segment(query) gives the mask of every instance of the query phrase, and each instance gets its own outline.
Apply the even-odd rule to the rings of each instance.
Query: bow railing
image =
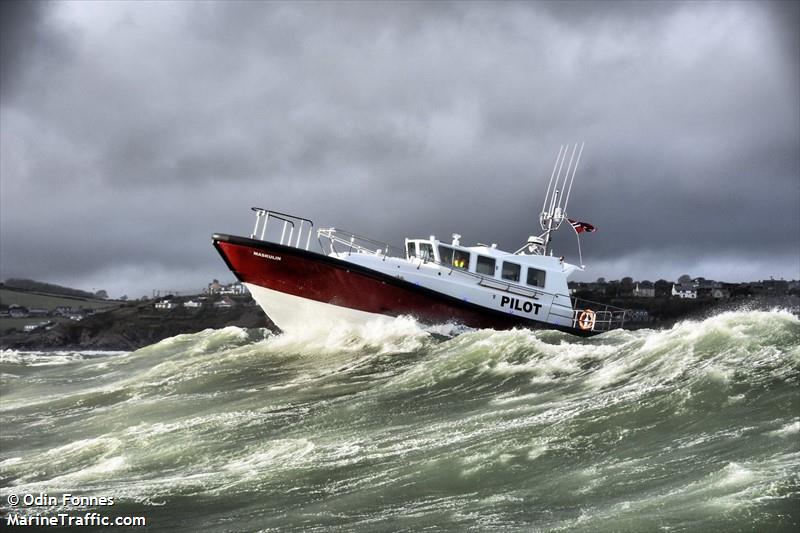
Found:
[[[305,234],[304,250],[309,250],[310,240],[313,233],[313,221],[302,217],[256,207],[251,208],[256,214],[256,220],[254,229],[251,238],[256,239],[265,240],[269,223],[273,220],[277,222],[281,228],[279,244],[299,248],[301,247],[302,238]]]

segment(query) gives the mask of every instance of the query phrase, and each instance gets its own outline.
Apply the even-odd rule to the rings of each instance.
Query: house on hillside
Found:
[[[682,284],[673,284],[671,292],[672,296],[676,296],[682,299],[697,299],[697,291],[692,285]]]
[[[714,289],[721,288],[721,284],[716,281],[699,277],[692,280],[692,284],[697,294],[697,298],[712,298]]]
[[[229,297],[225,295],[222,299],[214,303],[214,308],[230,308],[239,305]]]
[[[235,282],[230,284],[222,286],[219,291],[220,294],[245,295],[247,291],[246,287],[240,282]]]
[[[199,300],[189,300],[183,303],[183,307],[193,309],[201,308],[204,304],[205,303]]]
[[[174,309],[179,305],[169,300],[162,300],[155,303],[154,307],[159,310],[169,310]]]
[[[211,283],[208,284],[206,291],[207,294],[218,294],[220,291],[222,286],[218,280],[217,279],[213,279]]]
[[[730,298],[730,291],[726,288],[720,286],[712,289],[711,296],[715,299],[726,299]]]
[[[646,298],[655,298],[655,288],[653,283],[649,281],[642,281],[636,283],[633,292],[633,297]]]
[[[28,317],[28,311],[26,308],[16,304],[11,304],[8,311],[11,318],[24,318]]]
[[[24,332],[31,332],[39,329],[46,328],[52,324],[52,321],[45,321],[35,324],[28,324],[22,327]]]

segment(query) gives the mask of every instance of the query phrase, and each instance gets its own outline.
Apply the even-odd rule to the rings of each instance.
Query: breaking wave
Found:
[[[613,331],[587,340],[552,331],[467,330],[448,325],[424,327],[407,318],[281,335],[232,327],[173,337],[131,353],[46,353],[3,351],[0,357],[1,484],[3,492],[70,493],[115,497],[115,512],[146,514],[150,529],[265,530],[416,530],[437,526],[443,529],[613,531],[797,530],[800,516],[800,320],[786,312],[737,311],[679,324],[668,330]]]

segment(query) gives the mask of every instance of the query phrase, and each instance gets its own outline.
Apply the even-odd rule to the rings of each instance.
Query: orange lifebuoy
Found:
[[[594,327],[596,319],[596,316],[594,311],[590,309],[586,309],[579,315],[577,323],[580,329],[585,330],[592,330]]]

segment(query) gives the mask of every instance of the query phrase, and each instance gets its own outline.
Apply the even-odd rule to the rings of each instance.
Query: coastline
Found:
[[[205,308],[194,310],[178,308],[167,311],[154,310],[151,303],[130,303],[121,307],[89,316],[78,322],[60,323],[47,330],[28,332],[9,332],[0,337],[0,349],[31,351],[95,350],[102,351],[132,351],[179,334],[194,333],[210,328],[216,329],[232,326],[247,328],[266,328],[276,333],[278,329],[258,306],[244,305],[226,309]],[[684,320],[699,320],[725,312],[743,310],[769,311],[776,309],[800,310],[800,296],[778,296],[728,300],[720,302],[707,300],[681,301],[653,298],[646,302],[615,299],[607,302],[631,309],[635,303],[639,309],[650,307],[647,319],[627,321],[624,329],[644,329],[665,330]]]
[[[26,332],[10,332],[0,336],[0,349],[36,351],[89,350],[116,351],[128,351],[135,350],[173,336],[186,333],[194,333],[210,328],[216,329],[232,326],[248,328],[265,328],[275,331],[275,326],[259,307],[253,305],[233,307],[226,309],[203,308],[196,310],[178,308],[167,311],[153,310],[152,302],[127,304],[118,308],[88,316],[81,321],[57,324],[49,330]]]

